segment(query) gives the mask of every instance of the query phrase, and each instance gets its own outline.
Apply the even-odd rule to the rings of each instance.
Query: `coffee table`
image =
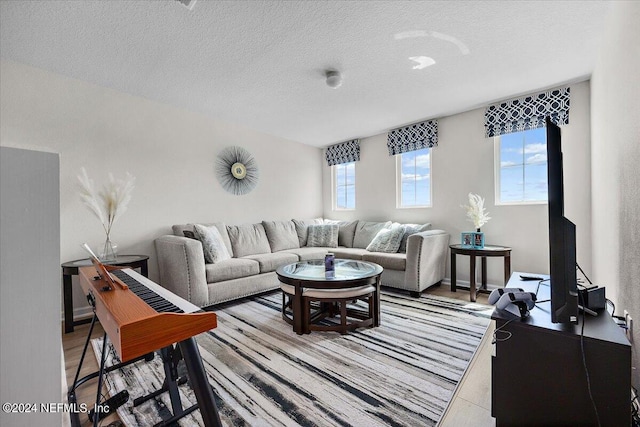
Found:
[[[312,259],[282,266],[275,270],[280,282],[293,286],[295,290],[292,297],[293,331],[300,335],[304,333],[303,314],[303,292],[304,288],[319,289],[342,289],[355,288],[367,285],[373,285],[375,289],[373,301],[374,307],[373,326],[379,326],[380,318],[380,299],[379,295],[381,282],[380,277],[384,268],[377,264],[358,260],[340,259],[335,260],[335,271],[332,275],[325,273],[324,260],[320,259]]]

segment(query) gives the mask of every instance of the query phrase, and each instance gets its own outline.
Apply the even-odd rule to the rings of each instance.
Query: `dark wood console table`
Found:
[[[529,317],[522,320],[507,313],[495,311],[492,316],[496,323],[495,354],[492,358],[492,416],[496,418],[496,426],[534,426],[547,425],[598,426],[598,419],[588,392],[587,377],[583,363],[583,348],[594,402],[602,426],[629,426],[631,422],[631,346],[622,328],[617,325],[606,310],[601,310],[596,317],[579,315],[580,324],[555,324],[550,321],[550,302],[540,302],[530,313]],[[538,289],[538,301],[549,299],[549,282],[521,281],[518,273],[514,273],[506,286],[520,288],[534,292]],[[584,321],[584,335],[581,340],[582,321]]]
[[[78,321],[74,321],[73,314],[73,303],[72,280],[72,276],[79,274],[79,267],[90,266],[92,262],[87,258],[66,262],[61,265],[62,270],[63,288],[64,322],[64,329],[65,333],[73,332],[76,325],[84,324],[90,322],[92,318],[83,319]],[[105,264],[115,266],[128,267],[133,269],[140,268],[140,273],[146,277],[148,276],[148,263],[149,256],[143,255],[119,255],[115,261],[104,262]]]
[[[504,257],[504,283],[507,283],[511,274],[511,266],[510,257],[512,248],[508,247],[493,245],[487,245],[483,248],[469,248],[459,244],[450,245],[451,255],[451,291],[455,293],[457,289],[456,264],[456,255],[467,255],[470,259],[470,301],[475,302],[478,293],[487,293],[487,274],[486,257]],[[476,290],[476,257],[481,257],[481,284],[480,288]]]

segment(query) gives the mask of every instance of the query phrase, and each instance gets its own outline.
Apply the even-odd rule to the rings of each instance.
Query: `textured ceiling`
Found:
[[[475,108],[500,99],[588,78],[592,72],[608,4],[602,1],[370,1],[197,1],[191,11],[175,1],[11,1],[0,1],[0,56],[93,83],[193,111],[309,145],[324,146],[349,139],[374,135],[418,120],[439,117]],[[343,85],[336,90],[326,86],[323,73],[329,67],[343,72]]]

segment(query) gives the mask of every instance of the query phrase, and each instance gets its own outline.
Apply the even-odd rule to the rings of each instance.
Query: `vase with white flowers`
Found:
[[[475,228],[478,233],[481,232],[481,227],[488,222],[491,218],[485,210],[484,203],[484,199],[480,196],[476,194],[470,193],[468,195],[469,204],[462,206],[466,211],[468,220],[473,223]]]
[[[89,178],[85,168],[83,167],[78,178],[80,185],[79,195],[82,202],[100,221],[106,234],[105,242],[100,257],[102,261],[112,261],[116,260],[117,256],[111,237],[112,226],[119,217],[125,212],[130,201],[134,187],[135,177],[127,173],[125,179],[115,179],[113,175],[109,172],[109,178],[100,191],[97,190],[93,180]]]

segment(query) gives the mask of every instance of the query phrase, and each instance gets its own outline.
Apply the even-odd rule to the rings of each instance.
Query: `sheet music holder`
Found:
[[[128,286],[125,284],[116,282],[113,278],[109,273],[106,265],[102,263],[87,243],[83,243],[82,246],[90,255],[90,259],[96,268],[98,275],[108,284],[101,289],[104,291],[113,290],[116,284],[116,283],[123,289],[128,289]]]

